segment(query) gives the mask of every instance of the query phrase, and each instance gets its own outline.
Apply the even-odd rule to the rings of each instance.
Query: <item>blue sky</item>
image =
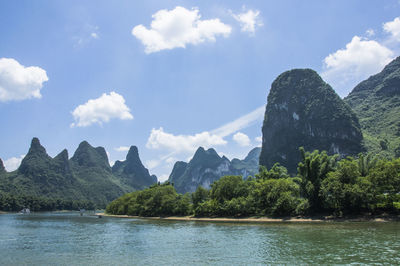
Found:
[[[261,128],[264,108],[271,83],[281,72],[294,68],[313,68],[343,97],[360,81],[378,72],[392,59],[400,54],[400,2],[393,0],[352,1],[155,1],[10,1],[0,1],[0,125],[0,155],[8,170],[14,169],[28,149],[32,137],[38,137],[51,156],[57,155],[62,149],[67,148],[71,157],[81,141],[86,140],[94,146],[105,146],[111,161],[124,160],[129,145],[138,146],[141,159],[147,167],[163,181],[167,178],[176,160],[188,161],[198,146],[212,147],[229,158],[244,157],[251,148],[260,145]]]

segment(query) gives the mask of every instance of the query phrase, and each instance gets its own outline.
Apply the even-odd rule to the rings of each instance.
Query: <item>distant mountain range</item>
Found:
[[[71,159],[68,158],[68,151],[64,150],[59,154],[53,158],[48,155],[45,149],[40,143],[39,139],[33,137],[30,148],[17,170],[9,173],[6,172],[2,163],[0,165],[0,191],[20,195],[42,196],[52,198],[74,200],[88,200],[96,203],[98,207],[103,207],[109,202],[125,193],[144,188],[152,184],[157,182],[157,178],[150,175],[148,171],[143,165],[140,160],[137,148],[132,146],[127,155],[126,161],[121,162],[117,161],[111,169],[105,149],[101,147],[94,148],[86,141],[81,142]]]
[[[199,186],[209,189],[211,184],[216,180],[225,175],[240,175],[246,178],[249,176],[254,176],[258,171],[258,161],[261,148],[255,148],[249,152],[248,156],[244,160],[234,159],[231,161],[225,156],[220,157],[216,151],[211,148],[207,150],[201,147],[195,152],[193,157],[188,163],[180,161],[176,162],[170,175],[168,181],[174,184],[174,185],[178,193],[194,192],[197,188]]]

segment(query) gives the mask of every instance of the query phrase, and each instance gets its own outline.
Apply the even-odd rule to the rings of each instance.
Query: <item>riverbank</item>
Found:
[[[339,218],[331,216],[307,217],[287,217],[281,218],[259,217],[234,218],[226,217],[217,217],[213,218],[209,217],[197,217],[189,216],[179,217],[175,216],[167,217],[144,217],[140,216],[118,215],[114,215],[103,213],[97,213],[97,215],[101,215],[106,217],[125,218],[131,218],[153,220],[187,221],[208,222],[221,222],[244,223],[278,223],[282,222],[297,223],[313,223],[336,222],[394,222],[392,221],[400,222],[400,216],[390,216],[386,215],[378,216],[367,216],[341,217]]]

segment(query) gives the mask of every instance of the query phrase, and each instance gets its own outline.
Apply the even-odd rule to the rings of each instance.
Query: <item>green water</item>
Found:
[[[0,265],[198,265],[216,264],[221,265],[299,264],[347,264],[351,263],[362,264],[400,264],[400,223],[352,223],[296,224],[281,223],[271,224],[241,224],[194,222],[154,221],[135,219],[80,217],[78,213],[43,213],[30,215],[8,214],[0,215]]]

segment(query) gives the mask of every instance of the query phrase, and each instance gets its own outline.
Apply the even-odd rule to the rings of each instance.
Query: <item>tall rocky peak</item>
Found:
[[[140,162],[141,164],[138,151],[138,148],[135,146],[131,146],[128,152],[126,157],[126,161],[133,162]]]
[[[400,143],[399,139],[400,133],[400,57],[398,57],[390,63],[379,73],[370,77],[356,86],[348,96],[344,99],[352,108],[359,118],[360,122],[365,138],[366,145],[369,151],[387,157],[400,157]]]
[[[175,183],[178,179],[178,178],[182,176],[186,170],[188,166],[188,163],[181,161],[177,161],[174,165],[174,166],[170,175],[169,180],[170,182]]]
[[[39,139],[35,137],[31,140],[31,145],[27,154],[23,159],[20,166],[18,167],[19,172],[27,174],[37,174],[37,173],[45,171],[45,168],[50,164],[52,159],[51,158],[47,153],[45,148],[41,145]]]
[[[204,165],[205,164],[209,165],[218,164],[221,159],[221,158],[218,154],[213,148],[208,148],[210,149],[206,150],[202,147],[199,147],[196,151],[193,157],[190,162],[190,163],[195,164],[199,164],[199,163]]]
[[[87,141],[82,141],[71,159],[71,161],[82,167],[100,167],[107,170],[107,171],[111,171],[110,165],[109,164],[108,157],[104,148],[102,147],[93,148]]]
[[[260,164],[270,168],[277,162],[286,167],[290,173],[295,173],[300,158],[299,147],[303,146],[306,150],[311,151],[315,149],[324,150],[331,154],[336,153],[344,156],[357,154],[363,150],[362,141],[363,139],[358,119],[354,112],[316,72],[310,69],[295,69],[283,73],[276,78],[271,87],[268,97],[264,121],[262,129],[263,137]]]
[[[34,137],[31,142],[31,145],[29,150],[26,156],[36,155],[37,156],[48,156],[46,150],[40,143],[39,139],[35,137]]]
[[[112,171],[114,175],[118,176],[123,179],[125,183],[134,187],[137,189],[142,189],[151,185],[157,182],[156,176],[150,175],[148,169],[144,167],[140,159],[138,149],[136,146],[131,146],[127,155],[125,161],[121,162],[122,161],[117,161],[112,168]]]

